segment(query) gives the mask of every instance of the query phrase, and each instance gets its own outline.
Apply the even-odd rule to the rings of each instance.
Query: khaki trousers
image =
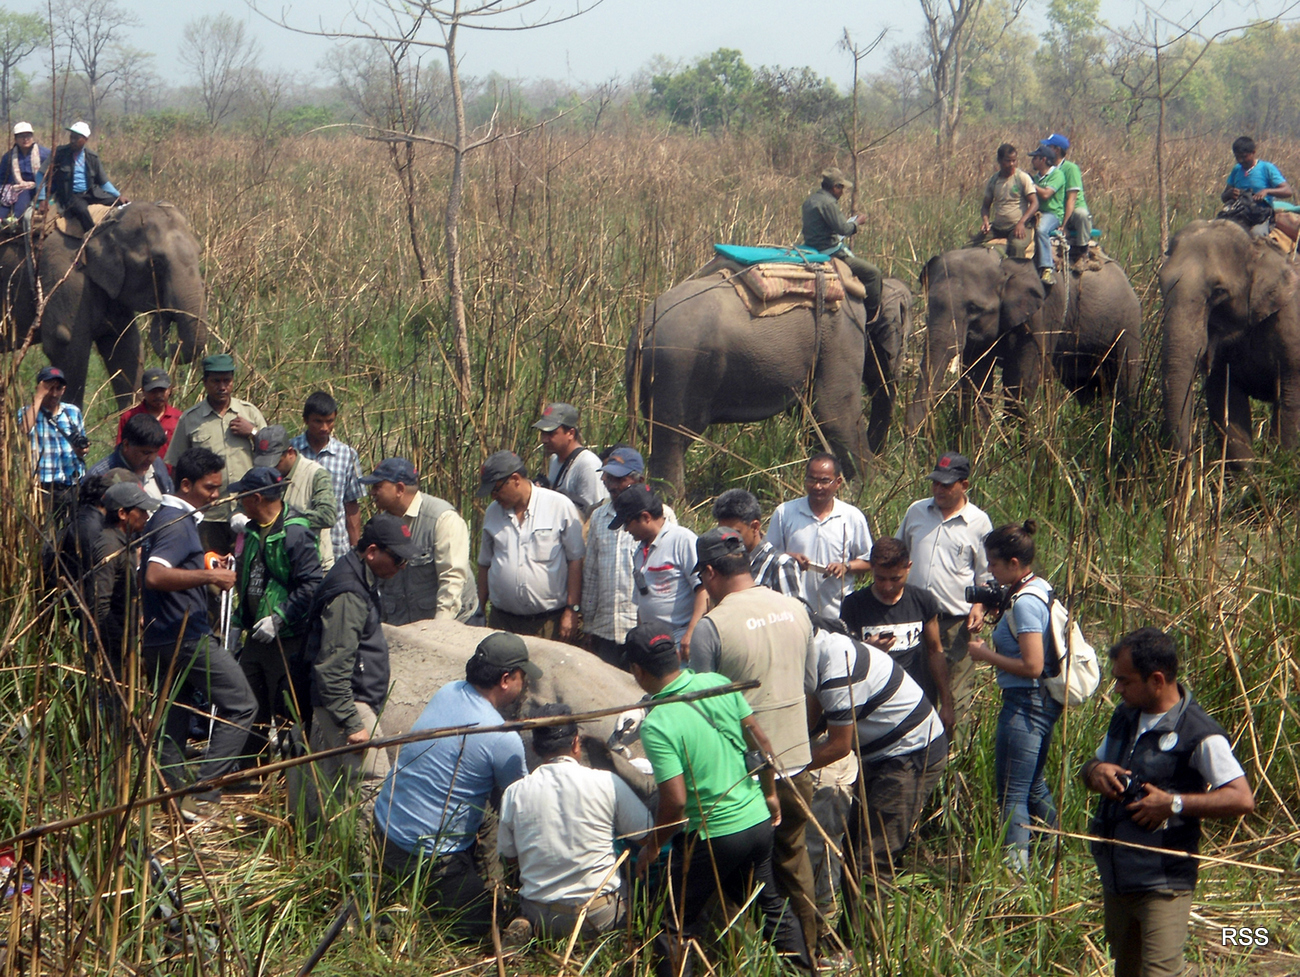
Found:
[[[797,918],[810,954],[815,953],[818,932],[815,884],[807,846],[808,812],[811,808],[814,786],[811,773],[805,770],[791,777],[777,779],[776,784],[782,823],[774,829],[772,861],[773,872],[779,889],[790,901],[791,910]]]
[[[290,797],[297,803],[302,803],[308,818],[314,822],[322,819],[324,808],[320,792],[331,795],[336,803],[346,806],[354,792],[359,793],[364,823],[370,821],[375,797],[390,768],[388,753],[382,749],[372,749],[323,759],[301,767],[291,768],[291,773],[303,771],[300,775],[289,780]],[[312,753],[346,745],[347,736],[324,708],[315,707],[309,741]],[[359,717],[374,739],[383,737],[384,733],[375,712],[369,705],[357,701],[356,706]]]
[[[1115,977],[1178,977],[1185,972],[1184,950],[1193,895],[1192,891],[1180,892],[1161,891],[1121,894],[1104,891],[1103,895],[1104,907],[1104,927],[1111,954],[1115,961]]]
[[[974,663],[968,653],[970,637],[964,616],[940,614],[938,618],[941,642],[944,649],[949,673],[949,681],[954,703],[954,726],[952,739],[955,752],[962,752],[969,738],[968,719],[974,696],[976,672]],[[937,709],[939,700],[937,696],[931,700]],[[932,691],[927,689],[927,696]]]

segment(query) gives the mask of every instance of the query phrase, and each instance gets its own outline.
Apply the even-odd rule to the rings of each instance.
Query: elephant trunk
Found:
[[[156,352],[163,358],[169,355],[164,345],[169,327],[172,323],[176,327],[181,362],[189,363],[201,355],[207,339],[206,294],[201,277],[196,273],[180,277],[173,276],[164,296],[165,306],[154,319],[151,339]]]
[[[1161,358],[1165,427],[1167,435],[1180,454],[1187,454],[1191,448],[1195,378],[1203,363],[1207,346],[1208,306],[1202,297],[1188,295],[1166,304],[1163,317]]]

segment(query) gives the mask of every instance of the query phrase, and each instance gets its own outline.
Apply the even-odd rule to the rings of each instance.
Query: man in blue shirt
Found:
[[[523,742],[518,733],[490,732],[413,743],[403,746],[375,801],[373,829],[388,873],[404,884],[417,876],[425,881],[424,902],[431,907],[445,907],[457,911],[456,934],[480,939],[491,930],[492,900],[476,870],[474,858],[476,836],[493,790],[505,788],[527,774]],[[410,731],[472,725],[491,727],[505,723],[502,713],[525,696],[528,678],[538,679],[543,671],[529,660],[527,646],[518,635],[497,631],[484,639],[466,665],[466,680],[453,682],[437,691]]]
[[[1274,163],[1257,159],[1255,142],[1251,137],[1243,136],[1233,141],[1232,150],[1236,163],[1229,175],[1221,199],[1226,205],[1248,193],[1257,201],[1268,205],[1274,209],[1274,223],[1294,240],[1300,232],[1300,216],[1293,212],[1299,209],[1291,200],[1295,193]]]
[[[74,405],[61,403],[67,386],[64,372],[57,367],[47,366],[38,371],[36,387],[32,403],[20,409],[18,417],[21,431],[28,436],[35,463],[37,480],[50,503],[50,510],[56,523],[62,522],[63,512],[75,499],[76,485],[85,474],[84,459],[89,447],[82,412]]]
[[[85,148],[91,133],[90,125],[82,120],[66,128],[70,134],[68,143],[56,148],[47,171],[38,182],[41,214],[48,210],[47,190],[52,190],[54,198],[66,216],[75,217],[87,234],[94,228],[94,222],[87,204],[129,203],[109,180],[97,154]]]

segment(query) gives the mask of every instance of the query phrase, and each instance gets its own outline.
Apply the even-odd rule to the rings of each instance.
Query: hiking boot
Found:
[[[502,946],[517,947],[522,946],[530,942],[533,936],[533,928],[531,922],[523,917],[516,917],[504,930],[501,935]]]
[[[1053,269],[1049,267],[1041,269],[1040,274],[1040,279],[1043,284],[1049,286],[1054,285],[1055,281],[1055,277]]]

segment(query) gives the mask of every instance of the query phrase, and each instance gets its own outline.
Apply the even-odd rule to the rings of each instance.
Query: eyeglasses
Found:
[[[507,481],[509,481],[510,476],[495,483],[489,495],[491,497],[495,497]]]
[[[388,555],[390,559],[399,570],[407,564],[407,559],[400,557],[390,550],[386,549],[383,551]]]
[[[823,477],[816,477],[809,475],[805,477],[805,483],[819,487],[826,487],[832,485],[838,480],[839,476]]]

